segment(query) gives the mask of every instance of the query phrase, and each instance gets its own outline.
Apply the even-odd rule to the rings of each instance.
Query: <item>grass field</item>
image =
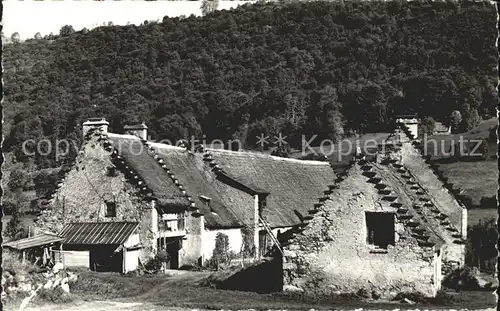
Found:
[[[449,182],[453,184],[453,188],[459,188],[463,190],[462,194],[472,199],[472,203],[475,207],[481,205],[481,200],[484,198],[490,198],[496,195],[498,187],[498,166],[497,161],[493,161],[466,162],[444,163],[439,163],[439,170],[443,172],[445,176],[449,178]]]
[[[468,215],[468,225],[469,227],[474,225],[482,221],[484,222],[486,220],[493,219],[497,219],[498,217],[498,210],[496,209],[472,209],[467,211]]]
[[[77,305],[82,306],[78,310],[91,310],[85,307],[86,303],[94,309],[112,305],[117,302],[124,304],[136,303],[137,307],[123,308],[128,310],[151,310],[153,305],[155,310],[190,309],[218,309],[245,310],[252,309],[261,310],[275,309],[298,310],[344,308],[394,309],[417,308],[435,309],[440,308],[469,308],[474,309],[491,307],[495,306],[495,297],[491,292],[463,291],[459,293],[455,292],[448,292],[446,298],[432,299],[420,302],[414,305],[403,304],[393,301],[371,301],[353,296],[334,296],[322,297],[299,294],[276,293],[272,294],[260,294],[249,292],[222,290],[209,287],[203,287],[199,284],[208,276],[209,272],[187,272],[181,275],[127,276],[120,275],[116,273],[98,273],[86,271],[80,273],[79,280],[72,286],[71,291],[76,300],[62,304],[57,302],[49,303],[35,300],[30,306],[34,310],[77,310],[72,306]],[[146,309],[141,304],[148,305]],[[97,300],[103,303],[96,304]]]

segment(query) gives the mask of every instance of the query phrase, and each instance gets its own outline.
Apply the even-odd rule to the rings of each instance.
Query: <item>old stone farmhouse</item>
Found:
[[[170,256],[170,268],[175,269],[188,265],[205,265],[213,254],[217,232],[228,235],[231,252],[256,259],[267,253],[273,244],[282,262],[283,285],[295,288],[321,287],[340,292],[352,292],[362,288],[379,291],[387,296],[402,290],[417,290],[432,296],[439,289],[442,271],[463,263],[466,212],[443,187],[402,132],[396,135],[393,149],[369,161],[364,157],[353,158],[347,171],[336,173],[328,162],[295,160],[249,152],[214,149],[178,147],[147,141],[147,128],[144,124],[125,127],[127,134],[108,133],[108,122],[103,119],[92,119],[83,124],[84,143],[73,168],[60,184],[52,199],[51,209],[43,213],[37,222],[40,230],[58,234],[64,238],[62,254],[66,263],[83,263],[96,270],[132,271],[164,248]]]
[[[327,162],[293,160],[255,153],[220,150],[200,150],[192,151],[184,148],[145,141],[147,128],[143,125],[126,127],[127,134],[108,133],[106,120],[92,120],[84,123],[83,128],[85,140],[74,167],[61,183],[52,200],[52,209],[41,215],[38,226],[56,233],[62,233],[69,224],[92,222],[95,230],[82,226],[80,236],[92,235],[96,231],[101,235],[116,231],[120,227],[98,229],[96,223],[119,222],[137,222],[138,245],[132,245],[143,263],[160,249],[166,249],[171,258],[170,267],[175,269],[185,265],[205,264],[212,254],[217,233],[222,232],[228,236],[231,251],[255,258],[272,243],[269,231],[277,234],[301,223],[301,218],[322,194],[323,190],[336,176]],[[83,239],[81,244],[63,244],[68,256],[81,256],[84,251],[90,259],[90,266],[107,266],[111,258],[116,258],[118,243],[105,245]],[[97,263],[92,253],[109,253],[108,260],[103,258]],[[129,270],[131,266],[115,266],[117,270]],[[137,255],[130,250],[126,253],[133,257]]]

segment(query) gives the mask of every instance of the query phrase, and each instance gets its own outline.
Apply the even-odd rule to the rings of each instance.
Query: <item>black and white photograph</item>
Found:
[[[496,310],[498,283],[498,90],[498,3],[490,1],[454,0],[251,0],[152,0],[95,1],[91,0],[6,0],[2,2],[2,291],[1,310],[38,311],[345,310]]]

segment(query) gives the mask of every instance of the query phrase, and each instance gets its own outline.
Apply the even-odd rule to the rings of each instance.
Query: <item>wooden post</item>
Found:
[[[65,266],[64,258],[63,249],[63,243],[61,243],[59,249],[60,247],[60,258],[61,262],[63,265],[64,268]]]
[[[128,272],[126,270],[126,257],[127,251],[125,246],[123,245],[122,244],[123,249],[122,250],[122,272],[124,273]]]
[[[25,255],[26,257],[25,252],[23,249],[22,254],[22,261],[23,265],[25,262]]]

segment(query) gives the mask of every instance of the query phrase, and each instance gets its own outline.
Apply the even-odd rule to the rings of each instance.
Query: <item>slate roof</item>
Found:
[[[118,245],[122,244],[132,235],[139,224],[138,222],[83,222],[79,223],[71,223],[66,225],[62,230],[60,234],[64,239],[63,243],[66,244],[103,245]]]

